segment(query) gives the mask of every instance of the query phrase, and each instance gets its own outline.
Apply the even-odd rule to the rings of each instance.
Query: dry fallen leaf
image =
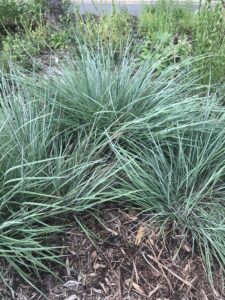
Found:
[[[71,280],[67,282],[64,284],[64,287],[68,287],[67,288],[79,285],[80,284],[82,284],[80,282],[73,280]]]
[[[141,294],[145,294],[144,290],[137,284],[134,282],[133,281],[132,285],[135,290]]]
[[[129,211],[129,215],[127,216],[131,217],[131,218],[136,220],[137,218],[137,213],[134,209],[130,209]]]
[[[107,277],[106,276],[105,281],[108,286],[111,286],[112,285]]]
[[[187,252],[191,252],[191,247],[190,249],[189,245],[185,244],[183,245],[183,249],[187,251]]]
[[[24,289],[29,289],[31,287],[29,285],[21,284],[19,284],[19,288],[20,287]]]
[[[71,275],[70,264],[68,257],[66,259],[66,265],[67,275],[70,276]]]
[[[86,275],[89,277],[96,277],[97,275],[97,274],[93,272]]]
[[[72,295],[67,298],[64,300],[74,300],[79,298],[75,295]]]
[[[191,266],[189,262],[188,262],[185,267],[184,270],[184,272],[190,271],[191,270]]]
[[[156,293],[160,288],[160,286],[158,283],[157,286],[148,294],[149,300],[150,298],[150,297]]]
[[[91,253],[91,256],[94,260],[97,256],[97,251],[95,250]]]
[[[106,268],[107,266],[103,264],[95,263],[97,264],[94,264],[93,268],[96,269]]]
[[[96,293],[101,294],[104,292],[102,290],[94,288],[91,289]]]
[[[131,279],[126,279],[124,283],[125,283],[125,285],[129,286],[131,282]]]
[[[135,245],[140,245],[141,242],[144,236],[145,232],[145,228],[142,224],[138,229],[135,241]]]
[[[99,284],[102,288],[105,294],[107,293],[107,291],[104,284],[101,282],[99,282]]]
[[[111,233],[115,236],[116,236],[120,235],[115,231],[107,227],[105,227],[106,230]]]
[[[203,297],[202,299],[204,300],[208,300],[208,298],[204,290],[202,289],[201,288],[201,293]]]

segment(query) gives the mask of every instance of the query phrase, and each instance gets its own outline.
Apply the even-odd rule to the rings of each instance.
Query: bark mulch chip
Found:
[[[119,211],[112,208],[100,213],[101,224],[93,217],[82,220],[82,224],[91,230],[91,240],[78,225],[59,238],[65,247],[64,251],[66,267],[52,267],[53,271],[61,278],[62,282],[51,275],[44,275],[41,282],[36,283],[37,287],[44,292],[49,300],[73,300],[80,299],[87,300],[92,299],[101,300],[136,300],[141,299],[164,300],[225,300],[225,294],[223,288],[224,283],[219,270],[214,271],[216,288],[211,288],[205,273],[200,255],[193,253],[192,248],[187,239],[181,245],[182,235],[174,234],[162,239],[154,226],[147,226],[145,218],[140,218],[132,211]],[[13,299],[20,300],[41,300],[47,299],[38,294],[31,286],[11,274],[8,282],[12,289],[0,285],[0,299],[9,300]]]

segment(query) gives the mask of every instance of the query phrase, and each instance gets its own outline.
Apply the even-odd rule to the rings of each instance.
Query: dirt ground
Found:
[[[215,288],[211,288],[206,277],[200,256],[192,251],[191,245],[187,241],[181,244],[182,236],[171,234],[169,228],[165,239],[160,238],[156,228],[147,226],[146,216],[139,216],[133,211],[120,211],[113,209],[108,209],[99,215],[100,221],[93,217],[89,216],[82,221],[83,226],[92,230],[87,234],[78,225],[70,229],[65,235],[57,237],[57,241],[65,246],[63,253],[66,266],[51,269],[57,274],[61,281],[49,275],[43,276],[42,280],[35,284],[44,292],[49,300],[73,300],[78,299],[87,300],[92,299],[101,300],[139,300],[143,299],[162,300],[204,300],[225,299],[225,294],[223,289],[224,281],[219,271],[215,271]],[[40,295],[29,285],[11,274],[9,284],[12,288],[0,287],[0,299],[9,300],[42,300],[47,299]]]

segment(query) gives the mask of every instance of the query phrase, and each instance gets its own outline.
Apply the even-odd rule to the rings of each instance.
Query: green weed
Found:
[[[88,13],[84,16],[78,17],[78,21],[76,27],[76,32],[79,37],[79,40],[93,48],[97,48],[100,41],[107,49],[107,45],[110,44],[112,45],[114,49],[120,49],[121,45],[126,43],[128,38],[130,34],[130,16],[126,11],[122,11],[117,13],[116,12],[109,15],[105,15],[103,14],[96,18],[89,14]]]
[[[26,33],[21,35],[22,34],[10,34],[3,40],[2,45],[2,50],[0,54],[0,60],[3,67],[7,69],[9,60],[14,63],[20,64],[24,67],[31,68],[34,63],[34,59],[39,55],[46,49],[48,48],[47,42],[48,40],[48,28],[44,24],[40,24],[39,26],[34,29],[30,28],[25,29]]]
[[[174,4],[169,1],[162,1],[153,8],[146,7],[138,19],[138,31],[144,42],[140,49],[140,54],[136,61],[143,61],[154,53],[158,56],[163,56],[168,52],[168,62],[162,67],[165,67],[169,64],[173,64],[190,56],[197,57],[203,54],[206,58],[194,67],[202,72],[198,74],[206,84],[210,81],[213,83],[223,82],[224,78],[223,70],[224,58],[224,39],[225,25],[223,1],[219,2],[215,7],[210,7],[210,1],[205,4],[198,12],[192,10],[185,7],[179,8]]]

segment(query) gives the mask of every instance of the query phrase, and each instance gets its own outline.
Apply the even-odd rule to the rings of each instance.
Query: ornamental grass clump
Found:
[[[196,131],[180,132],[178,129],[176,138],[161,140],[154,138],[151,132],[147,133],[149,144],[143,143],[136,144],[130,143],[129,149],[125,150],[113,144],[113,148],[124,170],[124,176],[121,176],[119,192],[123,195],[125,205],[149,214],[149,222],[158,224],[159,232],[164,233],[167,231],[169,226],[171,235],[176,232],[182,235],[182,239],[181,244],[186,242],[190,243],[193,251],[200,253],[203,259],[205,268],[208,274],[211,283],[213,283],[214,267],[219,265],[224,272],[225,250],[225,204],[224,200],[225,196],[225,162],[224,158],[225,140],[225,130],[219,126],[215,127],[210,130],[205,131],[203,126],[197,133]]]
[[[22,75],[15,72],[10,75],[9,80],[3,76],[1,77],[0,114],[0,135],[1,139],[0,154],[0,232],[0,259],[9,264],[5,268],[9,266],[21,276],[30,282],[30,274],[41,276],[41,271],[51,272],[50,262],[59,262],[59,251],[48,242],[53,236],[73,223],[73,213],[82,212],[108,200],[107,187],[114,184],[114,173],[116,169],[116,162],[108,157],[104,152],[105,142],[96,137],[94,130],[90,135],[80,132],[76,135],[76,139],[72,138],[72,133],[68,131],[60,132],[55,123],[58,116],[53,103],[49,101],[48,94],[39,88],[31,91],[30,86],[23,81]],[[4,270],[2,270],[1,278],[4,282]]]
[[[149,129],[157,135],[165,135],[172,132],[177,125],[185,127],[205,121],[206,107],[216,107],[219,102],[214,96],[204,95],[203,86],[199,86],[198,81],[193,75],[195,71],[191,71],[192,60],[185,61],[179,65],[169,67],[158,74],[157,69],[163,62],[165,58],[155,59],[154,55],[147,62],[136,68],[133,58],[127,55],[130,51],[126,48],[120,56],[119,61],[115,62],[111,51],[106,51],[100,46],[97,52],[81,46],[79,57],[69,59],[58,71],[50,74],[49,78],[44,79],[47,87],[54,96],[56,108],[60,111],[60,128],[71,128],[75,129],[82,128],[88,131],[94,128],[100,133],[107,131],[110,135],[125,134],[127,138],[133,135],[140,136],[143,130]]]
[[[51,272],[51,262],[60,262],[58,245],[53,247],[49,239],[54,237],[54,233],[62,232],[75,221],[77,213],[92,211],[104,207],[103,204],[113,202],[118,207],[122,205],[137,207],[142,211],[148,210],[156,214],[158,220],[166,223],[175,221],[186,231],[191,233],[210,269],[209,262],[213,256],[222,265],[223,257],[223,182],[224,111],[217,96],[206,95],[204,86],[198,84],[190,69],[191,61],[181,63],[180,68],[168,67],[159,75],[155,71],[162,61],[153,59],[135,70],[132,58],[127,57],[128,50],[121,54],[117,62],[112,59],[111,52],[99,47],[97,52],[82,46],[78,57],[68,59],[67,63],[60,65],[58,71],[50,70],[46,74],[26,73],[12,67],[9,74],[0,77],[0,136],[1,140],[0,153],[0,258],[32,285],[32,274],[40,277],[42,271]],[[214,235],[216,225],[219,233]],[[4,271],[0,275],[4,282]],[[205,252],[206,247],[213,250]],[[198,217],[202,225],[196,222]],[[78,219],[82,226],[82,218]]]

